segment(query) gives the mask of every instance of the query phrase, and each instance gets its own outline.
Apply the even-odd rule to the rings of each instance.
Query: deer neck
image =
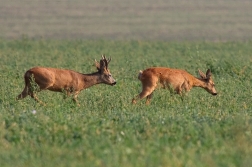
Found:
[[[193,83],[193,87],[198,87],[205,88],[206,87],[206,83],[203,79],[194,77]]]
[[[90,87],[94,85],[102,83],[101,78],[100,80],[100,76],[101,76],[99,72],[94,72],[96,73],[88,74],[83,74],[82,77],[83,85],[83,89]]]

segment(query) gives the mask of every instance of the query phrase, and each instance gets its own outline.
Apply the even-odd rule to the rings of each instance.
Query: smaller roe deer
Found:
[[[206,73],[207,74],[205,74],[199,70],[200,79],[193,76],[184,70],[178,69],[174,69],[162,67],[152,67],[139,72],[138,79],[141,81],[142,85],[142,92],[134,98],[132,99],[132,103],[135,104],[138,99],[142,99],[146,97],[146,104],[149,104],[154,91],[156,88],[158,83],[160,83],[163,89],[164,88],[174,89],[176,93],[182,95],[182,91],[188,92],[193,87],[200,87],[205,89],[205,90],[213,95],[217,95],[217,93],[215,89],[215,85],[211,77],[211,72],[209,68]]]
[[[77,97],[81,90],[85,89],[92,86],[96,84],[104,83],[112,86],[116,84],[115,80],[112,76],[108,68],[108,65],[112,58],[106,59],[105,55],[102,55],[102,58],[99,63],[95,59],[95,64],[98,71],[90,74],[84,74],[76,72],[71,70],[63,69],[52,68],[40,67],[35,67],[26,71],[24,77],[25,83],[25,87],[22,93],[17,96],[17,100],[22,99],[29,95],[39,103],[43,104],[37,97],[35,94],[34,86],[35,83],[39,87],[37,91],[44,90],[48,90],[58,92],[65,92],[67,96],[73,93],[73,99],[78,105]]]

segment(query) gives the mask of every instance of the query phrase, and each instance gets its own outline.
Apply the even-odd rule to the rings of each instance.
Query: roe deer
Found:
[[[108,68],[108,65],[112,58],[106,59],[105,55],[102,55],[102,59],[98,63],[95,59],[95,65],[98,71],[90,74],[84,74],[76,72],[71,70],[63,69],[52,68],[40,67],[35,67],[30,69],[25,73],[24,77],[25,83],[25,87],[22,93],[17,96],[17,100],[25,98],[28,94],[30,96],[38,102],[44,104],[36,97],[32,82],[33,80],[38,87],[38,91],[43,90],[48,90],[58,92],[65,92],[67,96],[73,94],[73,101],[78,104],[77,97],[81,90],[85,89],[92,86],[96,84],[104,83],[112,86],[116,84],[115,80],[112,76]]]
[[[160,83],[162,88],[174,89],[176,93],[182,95],[182,91],[188,92],[193,87],[200,87],[205,89],[205,90],[213,95],[217,95],[217,93],[215,89],[215,85],[212,79],[211,74],[212,76],[210,69],[207,70],[206,74],[205,74],[199,70],[200,79],[193,76],[184,70],[178,69],[174,69],[162,67],[152,67],[139,72],[138,79],[141,81],[142,85],[142,92],[134,98],[132,99],[132,103],[135,104],[138,99],[142,99],[146,97],[146,104],[149,104],[154,91],[157,86],[158,83]]]

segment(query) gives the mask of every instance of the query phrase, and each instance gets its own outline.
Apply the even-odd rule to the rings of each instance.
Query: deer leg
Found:
[[[78,91],[74,93],[73,98],[73,100],[79,107],[80,105],[77,99],[79,92],[80,91]]]
[[[177,94],[182,95],[182,89],[181,84],[180,86],[175,89],[177,90],[175,90]]]
[[[63,92],[64,94],[63,95],[63,99],[65,99],[70,96],[71,93],[68,91]]]
[[[28,94],[28,88],[26,85],[25,87],[21,94],[19,94],[16,98],[16,100],[19,100],[25,98]]]
[[[177,94],[182,95],[182,90],[180,89],[178,89],[176,90]]]
[[[189,90],[187,85],[185,84],[187,83],[183,83],[181,86],[176,89],[176,91],[180,96],[181,100],[184,101],[184,96],[186,91],[187,92]]]
[[[150,100],[152,96],[152,94],[155,89],[155,87],[149,87],[151,88],[147,88],[143,89],[141,93],[134,98],[132,100],[132,104],[136,104],[137,100],[140,100],[146,97],[147,97],[147,101],[151,101]],[[147,105],[147,102],[146,103]]]
[[[30,92],[29,94],[34,100],[42,105],[46,105],[41,101],[40,101],[34,92]]]
[[[150,103],[151,97],[152,99],[153,91],[151,94],[146,97],[146,105],[149,105]]]
[[[166,88],[165,83],[166,82],[160,82],[161,86],[161,88],[165,89]]]
[[[25,75],[24,81],[25,79],[25,87],[22,92],[22,93],[17,96],[16,99],[17,100],[23,99],[24,98],[28,96],[29,94],[29,85],[30,87],[29,81],[29,77],[28,79]]]
[[[34,92],[31,91],[29,87],[30,86],[25,86],[25,87],[21,94],[18,95],[16,99],[19,100],[24,98],[28,96],[29,95],[37,102],[44,105],[44,103],[38,99],[36,95],[35,96]]]
[[[142,84],[142,92],[134,98],[132,100],[132,104],[134,104],[138,101],[137,100],[143,99],[143,98],[147,97],[147,101],[149,101],[145,103],[148,104],[149,104],[149,102],[152,96],[152,94],[155,89],[157,85],[158,79],[157,77],[153,77],[152,80],[146,79],[148,80],[141,80]]]
[[[134,98],[132,99],[132,103],[135,104],[136,104],[137,100],[140,100],[146,97],[147,95],[148,97],[148,92],[144,92],[142,91],[141,93]]]

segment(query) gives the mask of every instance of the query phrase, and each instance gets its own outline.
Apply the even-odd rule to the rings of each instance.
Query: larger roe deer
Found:
[[[32,82],[33,80],[38,87],[38,91],[44,90],[48,90],[56,92],[64,92],[68,96],[73,94],[73,99],[78,105],[77,97],[81,90],[85,89],[94,85],[102,83],[114,86],[116,83],[115,79],[112,76],[108,68],[108,65],[112,58],[106,59],[105,55],[102,55],[102,59],[98,63],[95,59],[95,64],[98,71],[90,74],[84,74],[76,72],[71,70],[63,69],[52,68],[40,67],[35,67],[30,69],[25,73],[24,77],[25,83],[25,87],[21,94],[17,96],[17,100],[22,99],[29,95],[39,103],[44,104],[36,97]]]
[[[200,87],[205,89],[205,90],[213,95],[217,95],[214,82],[213,81],[211,76],[212,76],[210,69],[207,70],[206,74],[205,74],[199,70],[200,79],[193,76],[184,70],[178,69],[174,69],[162,67],[152,67],[139,72],[138,79],[141,81],[142,85],[142,92],[134,98],[132,99],[132,103],[134,104],[138,101],[136,100],[142,99],[146,97],[146,104],[149,104],[153,94],[153,92],[156,88],[159,82],[161,84],[162,88],[174,89],[176,93],[180,94],[181,96],[183,91],[188,92],[193,87]]]

